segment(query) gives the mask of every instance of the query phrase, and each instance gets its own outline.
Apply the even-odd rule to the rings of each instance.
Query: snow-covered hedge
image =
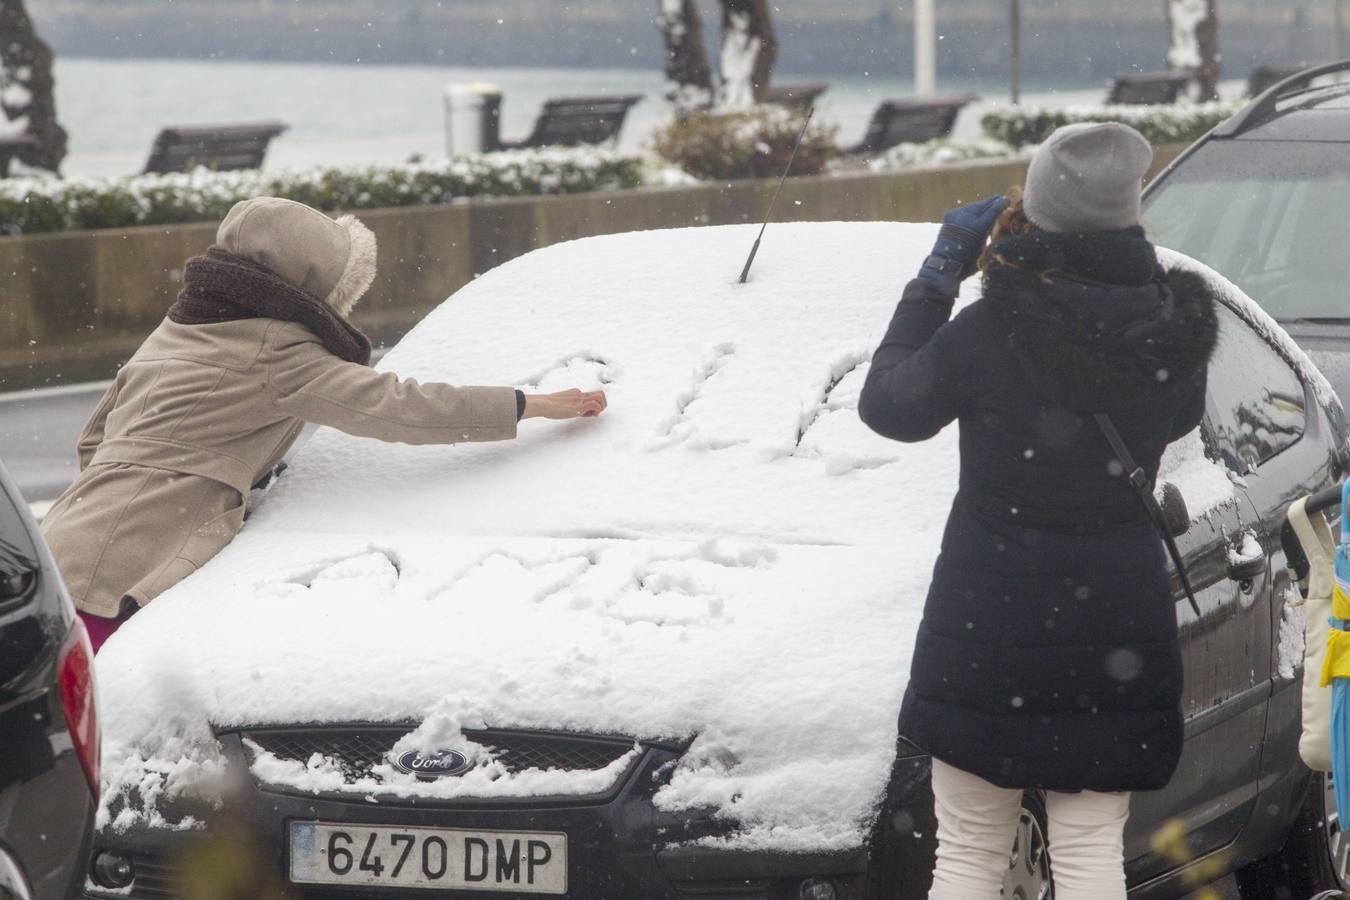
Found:
[[[942,138],[924,143],[907,143],[901,144],[868,161],[868,168],[872,171],[883,171],[945,165],[974,160],[1010,159],[1027,155],[1031,148],[1019,148],[1002,141],[989,138],[961,139]]]
[[[987,137],[1018,147],[1041,143],[1056,129],[1064,125],[1085,122],[1121,122],[1135,127],[1154,145],[1182,143],[1190,143],[1202,136],[1210,129],[1236,112],[1242,106],[1242,102],[1215,102],[1198,104],[1073,106],[1058,108],[1031,106],[1011,106],[993,109],[982,116],[981,123]]]
[[[326,210],[355,211],[365,209],[440,204],[471,196],[515,196],[570,193],[635,187],[642,183],[643,160],[608,150],[591,148],[514,151],[394,165],[315,169],[275,172],[215,172],[203,169],[187,174],[151,175],[98,179],[20,178],[0,181],[0,235],[220,220],[236,201],[259,195],[282,196]]]

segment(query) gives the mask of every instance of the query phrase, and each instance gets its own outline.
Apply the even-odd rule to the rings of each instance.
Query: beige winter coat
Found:
[[[51,509],[42,527],[72,596],[80,609],[99,616],[117,616],[125,596],[142,606],[207,562],[240,531],[249,489],[275,467],[308,422],[331,426],[350,434],[394,442],[432,444],[511,439],[516,435],[517,400],[513,388],[463,388],[405,380],[335,357],[307,327],[296,323],[262,318],[196,325],[163,322],[119,373],[79,439],[80,476]],[[337,260],[338,273],[351,268]]]

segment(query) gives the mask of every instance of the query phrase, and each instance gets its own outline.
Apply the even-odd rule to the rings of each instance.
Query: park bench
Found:
[[[1247,82],[1246,93],[1248,97],[1255,97],[1279,82],[1300,72],[1310,67],[1306,64],[1282,65],[1269,65],[1263,64],[1252,71]]]
[[[950,136],[958,115],[964,107],[978,98],[974,95],[958,95],[945,97],[896,99],[883,102],[874,113],[862,142],[846,151],[848,155],[861,156],[881,153],[903,143],[922,143]]]
[[[23,134],[7,137],[0,137],[0,178],[8,177],[12,161],[24,151],[38,145],[37,139],[31,135]]]
[[[1112,104],[1146,105],[1175,103],[1193,79],[1192,74],[1179,70],[1135,73],[1118,75],[1111,85],[1106,102]]]
[[[594,145],[616,140],[631,107],[642,99],[642,95],[610,95],[550,99],[544,105],[528,138],[520,142],[497,141],[496,146],[485,149],[522,149],[555,146],[575,147],[581,145]]]
[[[158,174],[190,171],[200,166],[219,171],[229,171],[261,168],[270,141],[289,127],[281,122],[270,121],[229,125],[190,127],[169,127],[162,130],[156,138],[144,172]]]
[[[765,97],[764,102],[785,107],[794,112],[804,113],[815,105],[817,99],[829,89],[827,84],[790,84],[772,86]]]

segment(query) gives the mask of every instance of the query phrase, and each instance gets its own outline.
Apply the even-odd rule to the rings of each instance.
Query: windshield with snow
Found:
[[[1255,141],[1212,141],[1188,158],[1147,198],[1144,220],[1152,241],[1203,261],[1229,278],[1280,321],[1317,320],[1350,321],[1350,255],[1344,251],[1350,242],[1350,146],[1336,143]]]

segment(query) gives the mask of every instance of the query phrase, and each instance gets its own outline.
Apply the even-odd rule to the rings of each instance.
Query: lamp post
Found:
[[[916,0],[914,8],[915,74],[915,93],[922,97],[932,97],[936,89],[936,41],[935,0]]]
[[[1021,29],[1020,0],[1011,0],[1011,103],[1015,105],[1020,104],[1021,82]]]

